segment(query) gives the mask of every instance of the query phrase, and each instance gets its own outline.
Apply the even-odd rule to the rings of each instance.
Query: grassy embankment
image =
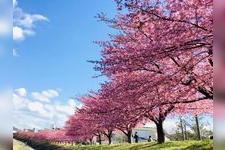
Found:
[[[163,144],[158,144],[153,142],[151,143],[147,143],[129,144],[121,144],[103,145],[85,146],[67,146],[69,149],[74,150],[213,150],[213,141],[211,140],[206,140],[202,141],[175,141],[167,142]]]
[[[44,150],[48,149],[49,150],[213,150],[213,141],[211,140],[206,140],[202,141],[175,141],[167,142],[163,144],[158,144],[154,142],[148,143],[128,144],[126,143],[122,144],[102,145],[93,145],[83,146],[85,145],[79,146],[75,145],[73,146],[66,144],[68,145],[62,145],[64,144],[57,145],[47,142],[32,142],[33,147],[37,150]],[[13,150],[27,150],[25,149],[19,149],[18,148]],[[15,144],[19,146],[21,145],[19,144]]]

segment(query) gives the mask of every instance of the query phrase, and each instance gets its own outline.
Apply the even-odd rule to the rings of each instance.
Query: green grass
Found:
[[[23,142],[27,142],[30,146],[34,147],[34,149],[39,150],[213,150],[213,142],[212,140],[194,141],[173,141],[167,142],[163,144],[158,144],[154,142],[146,143],[141,143],[135,144],[137,143],[131,144],[125,143],[121,144],[101,145],[86,145],[88,146],[82,145],[82,146],[66,144],[56,144],[47,142],[43,142],[32,140],[28,140],[24,141],[23,139]],[[24,150],[26,149],[22,149],[20,150]],[[14,143],[17,144],[19,143]]]
[[[153,142],[149,143],[128,144],[121,144],[103,145],[83,146],[68,146],[69,149],[74,150],[213,150],[213,142],[209,140],[205,140],[203,141],[175,141],[167,142],[163,144],[158,144]]]

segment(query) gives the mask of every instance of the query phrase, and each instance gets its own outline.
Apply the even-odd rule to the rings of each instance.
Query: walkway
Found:
[[[33,150],[35,149],[31,148],[24,143],[21,142],[13,139],[13,150]]]

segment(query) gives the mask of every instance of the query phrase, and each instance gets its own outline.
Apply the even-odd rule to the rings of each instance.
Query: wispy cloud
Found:
[[[18,6],[18,2],[17,0],[13,0],[13,40],[16,41],[21,41],[25,39],[26,37],[35,35],[35,30],[34,32],[35,26],[35,25],[37,22],[48,21],[50,20],[46,17],[42,15],[38,14],[30,14],[25,12],[19,7]]]

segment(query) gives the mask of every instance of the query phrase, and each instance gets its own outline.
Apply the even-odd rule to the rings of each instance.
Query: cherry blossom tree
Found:
[[[159,143],[163,143],[165,140],[164,130],[163,127],[163,123],[167,116],[171,114],[177,114],[194,113],[198,114],[202,112],[206,112],[211,113],[212,109],[212,101],[201,101],[190,103],[185,103],[184,99],[190,98],[194,99],[195,98],[194,94],[196,93],[195,89],[190,91],[185,85],[183,90],[177,90],[177,88],[182,89],[182,87],[178,84],[179,86],[174,85],[172,88],[170,85],[158,86],[152,86],[148,81],[149,77],[142,73],[138,73],[132,74],[131,73],[124,75],[124,74],[120,76],[118,75],[114,78],[112,82],[103,84],[101,89],[102,93],[101,93],[103,98],[111,98],[118,103],[116,107],[121,106],[120,110],[123,115],[128,116],[127,114],[121,111],[123,109],[132,111],[132,115],[139,119],[139,123],[143,118],[154,122],[157,128],[158,140]],[[199,108],[200,105],[202,109],[196,109]],[[115,108],[110,111],[113,112],[112,110],[117,109]],[[185,91],[187,93],[182,93]]]
[[[213,0],[128,0],[115,0],[118,6],[118,14],[116,18],[110,19],[102,14],[97,15],[99,19],[109,24],[109,26],[117,30],[117,34],[110,35],[110,41],[101,41],[97,42],[102,48],[101,54],[102,58],[98,61],[90,61],[96,64],[95,69],[108,77],[107,82],[103,83],[100,90],[95,93],[79,98],[83,104],[82,108],[76,110],[66,123],[65,130],[53,131],[43,131],[36,133],[20,133],[19,136],[29,138],[34,138],[38,140],[45,140],[53,142],[62,141],[68,141],[85,142],[89,139],[91,143],[94,136],[98,137],[100,145],[101,140],[104,135],[108,138],[110,145],[112,133],[118,129],[126,135],[129,143],[132,143],[132,129],[144,122],[149,120],[155,123],[157,129],[158,143],[163,143],[165,139],[163,123],[168,116],[186,114],[196,115],[203,113],[212,113],[213,85],[213,53],[212,46],[213,41],[212,16]]]
[[[79,112],[85,113],[92,118],[94,118],[94,122],[98,125],[98,128],[101,128],[101,133],[108,138],[109,144],[111,144],[112,140],[111,141],[112,134],[115,129],[115,123],[112,116],[112,112],[110,110],[112,103],[108,100],[104,99],[100,99],[99,95],[95,94],[94,96],[93,94],[88,96],[82,97],[82,99],[81,100],[84,105],[84,109],[80,109]],[[101,139],[100,136],[99,139]]]
[[[112,83],[103,88],[105,98],[111,98],[126,104],[132,103],[138,105],[133,105],[136,111],[141,109],[144,113],[142,114],[157,124],[158,131],[159,143],[164,142],[164,136],[162,124],[168,114],[173,111],[183,110],[183,114],[190,110],[184,108],[188,108],[186,104],[192,105],[201,100],[206,100],[213,99],[212,77],[213,69],[213,62],[212,58],[213,54],[212,47],[213,38],[212,27],[212,0],[201,1],[187,0],[168,0],[164,1],[160,0],[153,1],[149,0],[116,0],[119,10],[123,10],[113,19],[108,19],[103,13],[98,16],[101,20],[107,23],[113,28],[117,29],[119,33],[114,35],[110,35],[111,41],[101,41],[97,42],[102,48],[102,59],[99,61],[90,61],[96,64],[95,70],[100,71],[102,75],[106,75]],[[144,106],[139,104],[145,104]]]
[[[70,142],[68,143],[73,142],[73,138],[69,136],[66,135],[66,130],[64,129],[58,129],[56,130],[42,130],[36,133],[35,134],[34,140],[35,139],[41,141],[57,142]]]
[[[71,136],[74,138],[77,143],[83,142],[87,142],[85,141],[89,140],[91,141],[94,135],[92,131],[92,124],[88,124],[87,121],[83,121],[87,118],[85,118],[81,115],[79,114],[74,114],[74,115],[70,117],[68,121],[66,123],[66,127],[65,125],[66,131],[66,135]]]
[[[186,99],[185,102],[192,102],[205,99],[213,99],[212,77],[213,67],[212,55],[213,57],[212,44],[213,37],[212,28],[212,0],[199,1],[189,0],[184,0],[180,1],[176,0],[168,0],[164,1],[158,0],[154,1],[144,0],[117,0],[119,10],[120,9],[126,9],[126,11],[122,11],[115,19],[109,19],[102,15],[98,15],[100,19],[110,24],[110,26],[120,31],[121,34],[111,35],[111,41],[103,41],[97,42],[103,47],[102,54],[102,59],[99,61],[91,61],[97,64],[96,65],[95,69],[101,71],[103,75],[111,77],[119,73],[144,72],[148,72],[148,76],[151,77],[152,86],[159,85],[171,84],[171,86],[178,84],[185,86],[191,89],[195,88],[201,97],[197,97],[196,99]]]
[[[66,142],[70,143],[74,141],[73,137],[69,136],[66,135],[66,130],[62,128],[63,129],[53,130],[48,129],[37,131],[39,132],[27,131],[21,131],[17,133],[14,134],[14,137],[20,139],[18,140],[33,141],[37,141],[46,142],[44,141],[53,142],[57,142],[59,143]]]
[[[132,130],[139,122],[141,118],[134,109],[134,108],[130,106],[127,103],[125,107],[123,103],[119,102],[121,101],[118,102],[111,99],[105,99],[99,95],[91,95],[83,97],[82,98],[83,106],[82,108],[77,110],[75,114],[70,118],[67,124],[68,134],[72,136],[78,136],[79,138],[83,135],[91,137],[96,136],[98,137],[101,142],[101,135],[105,135],[108,139],[110,145],[112,141],[111,139],[113,131],[118,130],[119,130],[126,135],[129,143],[133,142],[132,141]]]
[[[128,81],[126,85],[121,84],[122,82],[116,84],[115,81],[111,83],[103,84],[100,93],[102,95],[93,96],[89,95],[82,98],[83,103],[83,107],[77,111],[70,119],[67,124],[68,134],[75,137],[77,139],[83,139],[84,141],[88,139],[92,139],[93,136],[97,136],[101,142],[101,136],[105,134],[108,139],[110,145],[112,132],[118,130],[126,135],[129,143],[133,142],[132,141],[132,129],[143,123],[147,121],[151,121],[155,123],[157,131],[158,139],[158,143],[162,143],[165,142],[165,136],[164,131],[163,124],[165,120],[168,116],[179,115],[187,114],[194,115],[205,113],[212,113],[212,101],[209,100],[193,102],[194,103],[175,103],[159,105],[151,104],[158,102],[170,101],[176,98],[178,95],[169,93],[168,89],[165,91],[160,91],[161,89],[151,89],[151,91],[146,91],[142,92],[141,97],[135,96],[138,91],[137,87],[133,87],[133,91],[130,90],[129,86],[132,86]],[[121,90],[125,88],[124,93],[118,92],[118,90]],[[122,89],[114,88],[120,85]],[[126,95],[123,94],[126,92]]]

